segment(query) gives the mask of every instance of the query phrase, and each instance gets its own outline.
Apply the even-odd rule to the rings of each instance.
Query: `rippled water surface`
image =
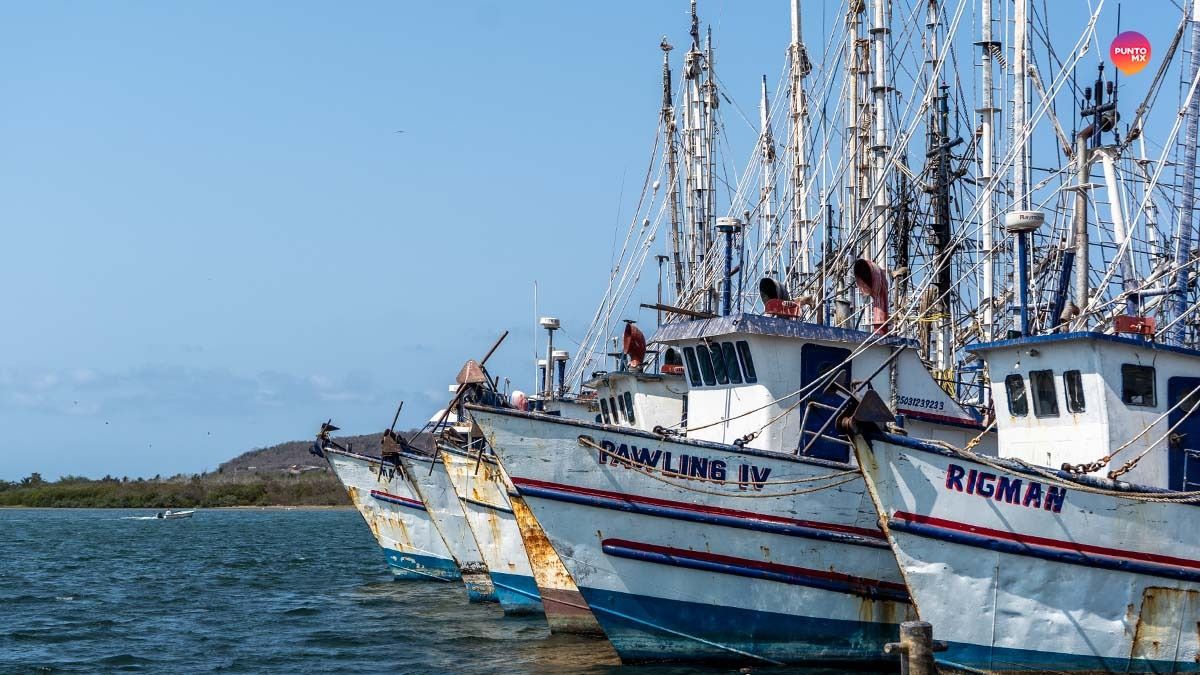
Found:
[[[365,524],[353,510],[202,510],[189,520],[131,520],[145,511],[0,509],[0,673],[164,672],[269,673],[610,673],[624,675],[659,675],[696,672],[694,667],[621,667],[605,640],[550,635],[541,618],[505,618],[495,605],[469,605],[459,584],[393,581]],[[704,669],[710,673],[737,672],[726,669]]]

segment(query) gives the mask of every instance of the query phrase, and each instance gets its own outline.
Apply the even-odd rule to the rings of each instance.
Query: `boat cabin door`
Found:
[[[1170,489],[1186,491],[1200,489],[1200,378],[1192,377],[1171,377],[1168,381],[1168,408],[1175,408],[1168,416],[1168,427],[1174,429],[1168,440],[1168,472]],[[1177,408],[1175,406],[1184,398],[1189,399]]]
[[[851,381],[849,359],[851,351],[847,349],[809,343],[801,346],[801,384],[805,387],[821,379],[817,390],[806,396],[806,401],[801,407],[801,430],[798,450],[802,455],[848,463],[850,454],[849,440],[835,429],[832,420],[834,410],[846,402],[846,396],[828,392],[830,380],[824,377],[832,370],[839,370],[832,380],[848,387]]]

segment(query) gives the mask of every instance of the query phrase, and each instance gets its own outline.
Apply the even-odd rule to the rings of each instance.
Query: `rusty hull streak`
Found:
[[[552,632],[599,636],[605,635],[570,575],[533,514],[520,496],[511,495],[510,502],[534,575],[534,579],[542,599],[547,621]]]
[[[1131,659],[1144,659],[1177,661],[1186,657],[1186,651],[1191,650],[1193,661],[1200,661],[1200,654],[1197,649],[1200,644],[1200,625],[1196,624],[1200,616],[1200,591],[1158,587],[1146,587],[1143,592],[1142,603],[1137,619],[1130,655]],[[1197,627],[1197,631],[1188,631],[1193,626]]]

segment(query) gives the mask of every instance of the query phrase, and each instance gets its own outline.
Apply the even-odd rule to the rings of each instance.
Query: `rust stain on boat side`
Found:
[[[604,636],[603,631],[579,591],[575,583],[529,508],[520,496],[510,495],[510,502],[542,600],[548,624],[552,632]]]
[[[1148,587],[1143,590],[1141,606],[1137,614],[1136,623],[1130,657],[1133,662],[1139,660],[1156,661],[1162,660],[1171,661],[1200,660],[1200,591],[1176,589],[1163,587]],[[1135,664],[1134,671],[1139,667]]]

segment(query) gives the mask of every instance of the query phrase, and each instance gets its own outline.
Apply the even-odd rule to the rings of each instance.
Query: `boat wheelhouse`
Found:
[[[982,432],[981,414],[958,403],[932,375],[916,354],[916,341],[869,332],[808,323],[791,318],[743,313],[705,320],[674,323],[663,326],[653,340],[681,354],[688,382],[686,435],[691,438],[722,443],[740,443],[746,447],[802,454],[842,462],[850,461],[850,446],[829,423],[833,411],[854,387],[865,382],[893,406],[897,426],[950,442],[964,442]]]
[[[1160,344],[1142,338],[1078,331],[975,345],[969,349],[986,360],[995,404],[999,456],[1054,468],[1083,465],[1083,472],[1103,477],[1109,465],[1088,467],[1120,448],[1116,461],[1123,462],[1160,443],[1121,476],[1123,481],[1176,491],[1200,488],[1200,416],[1189,417],[1200,397],[1184,401],[1200,388],[1200,351]],[[1169,433],[1167,444],[1160,442]]]
[[[659,427],[677,426],[683,418],[684,411],[683,402],[687,387],[682,375],[676,372],[658,373],[626,368],[621,370],[594,373],[592,378],[583,383],[583,388],[596,391],[596,406],[600,411],[594,418],[599,423],[649,430]]]

